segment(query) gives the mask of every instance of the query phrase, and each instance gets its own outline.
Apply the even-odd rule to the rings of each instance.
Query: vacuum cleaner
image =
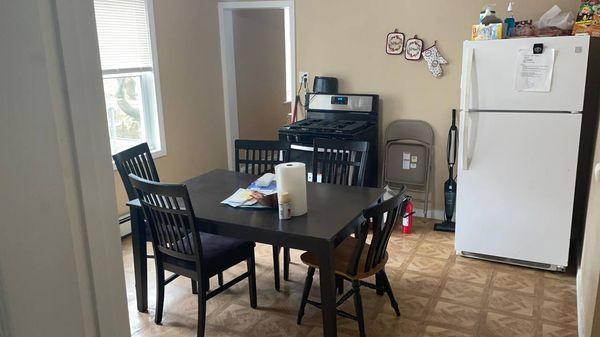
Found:
[[[452,124],[449,130],[447,148],[447,160],[449,173],[449,177],[444,184],[445,212],[445,221],[434,225],[434,231],[455,232],[455,223],[452,221],[456,205],[456,190],[457,186],[455,178],[454,169],[457,155],[458,143],[458,129],[456,125],[456,109],[452,109]]]

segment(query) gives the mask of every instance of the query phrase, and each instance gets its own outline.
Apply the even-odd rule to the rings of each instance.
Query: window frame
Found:
[[[151,49],[152,67],[134,68],[130,68],[101,71],[102,79],[136,75],[142,76],[141,82],[142,92],[151,97],[144,97],[143,102],[145,110],[152,111],[152,105],[155,105],[156,116],[157,124],[153,134],[158,137],[157,142],[161,149],[151,151],[152,157],[156,159],[167,155],[162,97],[156,40],[154,2],[154,0],[144,0],[147,10]],[[154,84],[154,90],[143,89],[150,84]],[[151,78],[147,78],[149,72],[153,73]],[[113,160],[113,170],[117,169]],[[145,120],[146,127],[148,127],[149,122]],[[106,115],[107,120],[109,115]],[[150,128],[155,128],[151,125]]]

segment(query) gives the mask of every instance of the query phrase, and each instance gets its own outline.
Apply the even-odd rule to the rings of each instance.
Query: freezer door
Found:
[[[581,114],[551,113],[470,112],[461,114],[461,128],[467,128],[467,139],[459,143],[459,158],[469,157],[458,162],[458,175],[456,225],[456,250],[560,266],[567,266],[581,121]]]
[[[589,48],[589,36],[572,36],[567,37],[533,38],[486,41],[465,41],[463,51],[462,95],[461,104],[462,109],[481,110],[556,111],[566,111],[571,112],[582,111],[583,107],[585,85]],[[543,44],[545,52],[555,49],[555,60],[550,92],[518,92],[515,85],[518,66],[517,58],[519,50],[525,50],[532,51],[534,44]]]

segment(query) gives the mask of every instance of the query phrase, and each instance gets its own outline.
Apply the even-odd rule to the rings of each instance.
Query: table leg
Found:
[[[376,274],[376,279],[375,277],[376,285],[376,294],[380,296],[383,296],[384,292],[384,284],[380,276],[381,275]],[[383,196],[378,199],[378,203],[382,203],[384,201]]]
[[[139,208],[130,207],[131,224],[132,234],[132,239],[134,266],[135,284],[137,308],[139,312],[147,312],[148,304],[148,291],[147,268],[147,257],[146,234],[146,230],[142,212]]]
[[[337,337],[336,316],[336,283],[333,259],[333,245],[329,242],[324,248],[320,250],[319,257],[319,270],[322,308],[323,328],[323,337]]]

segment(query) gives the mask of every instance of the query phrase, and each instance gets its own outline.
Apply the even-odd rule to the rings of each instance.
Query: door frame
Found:
[[[234,169],[234,145],[235,139],[239,138],[239,131],[237,101],[236,72],[235,69],[235,53],[233,23],[233,11],[243,9],[283,9],[286,16],[289,16],[289,31],[285,31],[289,36],[289,45],[286,44],[286,53],[290,52],[290,63],[287,70],[291,73],[291,83],[292,101],[296,92],[296,82],[295,78],[296,70],[296,54],[294,0],[288,0],[286,1],[249,1],[227,2],[219,2],[218,7],[221,59],[223,88],[224,110],[228,165],[229,169]]]

